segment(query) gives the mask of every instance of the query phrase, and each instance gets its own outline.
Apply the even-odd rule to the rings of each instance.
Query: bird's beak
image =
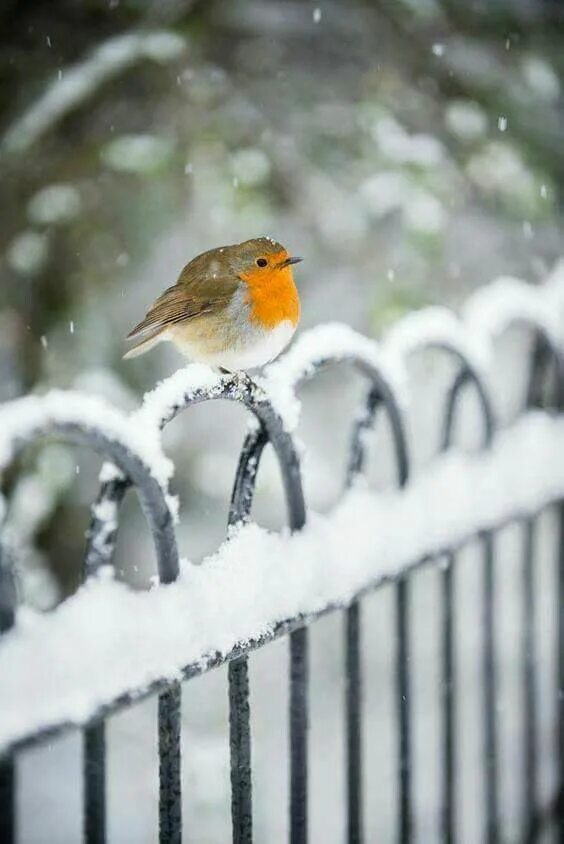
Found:
[[[286,259],[280,264],[281,268],[291,265],[296,264],[304,260],[302,257],[290,257]]]

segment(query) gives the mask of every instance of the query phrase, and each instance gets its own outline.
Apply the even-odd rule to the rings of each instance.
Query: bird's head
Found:
[[[282,272],[291,274],[291,266],[301,261],[301,257],[292,257],[281,244],[267,237],[261,237],[246,241],[231,247],[231,253],[229,257],[234,273],[247,282],[267,281]]]

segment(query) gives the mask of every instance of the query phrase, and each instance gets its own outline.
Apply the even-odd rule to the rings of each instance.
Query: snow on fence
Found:
[[[486,742],[492,757],[485,766],[486,830],[495,835],[498,814],[497,793],[493,605],[494,530],[511,521],[530,520],[544,507],[564,500],[564,418],[559,414],[564,400],[564,263],[538,288],[515,279],[502,278],[470,297],[459,318],[444,308],[430,308],[405,316],[379,344],[342,325],[324,325],[303,334],[290,350],[255,380],[243,374],[221,375],[201,365],[189,365],[157,386],[130,417],[95,398],[63,391],[20,399],[0,407],[0,472],[31,442],[50,434],[94,448],[105,458],[99,495],[93,507],[81,589],[49,614],[16,610],[17,550],[0,544],[0,664],[1,688],[0,841],[9,842],[14,835],[14,757],[19,749],[76,725],[84,727],[85,840],[105,840],[105,716],[148,694],[159,693],[160,841],[181,842],[180,725],[180,682],[228,661],[233,841],[252,841],[252,800],[248,652],[284,634],[290,642],[290,839],[295,844],[307,839],[308,623],[339,607],[346,612],[347,840],[362,841],[363,809],[361,724],[362,716],[359,600],[386,580],[395,582],[397,615],[398,835],[402,842],[412,837],[411,735],[408,606],[409,572],[415,566],[443,559],[443,715],[444,719],[443,840],[453,841],[455,826],[454,654],[452,568],[456,549],[478,536],[483,547],[485,652],[483,674]],[[190,405],[214,399],[243,403],[253,417],[241,453],[230,505],[228,541],[198,566],[179,559],[174,527],[179,508],[168,490],[174,467],[161,448],[161,430]],[[300,416],[299,386],[328,366],[344,362],[360,372],[369,384],[364,407],[355,420],[345,494],[328,516],[306,510],[299,459],[293,435]],[[440,453],[433,462],[412,478],[404,416],[410,401],[406,365],[409,356],[430,348],[439,349],[457,362],[457,376],[445,400]],[[528,328],[535,340],[526,407],[512,427],[500,430],[492,385],[494,339],[516,324]],[[160,585],[147,592],[135,592],[113,578],[111,569],[122,501],[131,486],[138,495],[153,538]],[[249,521],[262,450],[271,443],[281,470],[290,530],[276,535]],[[388,416],[399,486],[377,494],[362,483],[366,440],[379,411]],[[483,424],[483,450],[472,456],[451,446],[458,403],[467,386],[475,393]],[[525,698],[528,759],[534,766],[535,700],[532,692]],[[559,612],[559,689],[564,678],[563,621]],[[524,806],[532,825],[538,809],[532,792]],[[533,554],[529,546],[527,589],[532,593]],[[562,730],[557,756],[561,783],[563,773]],[[552,409],[541,409],[549,384]],[[528,656],[529,679],[534,675],[534,661]]]

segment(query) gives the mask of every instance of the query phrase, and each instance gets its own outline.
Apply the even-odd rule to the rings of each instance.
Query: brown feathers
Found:
[[[239,279],[215,278],[203,285],[198,278],[187,281],[186,274],[189,264],[183,271],[177,284],[167,289],[154,303],[143,320],[135,326],[128,335],[128,339],[136,341],[127,356],[132,357],[135,350],[143,345],[143,351],[151,347],[147,342],[155,338],[169,327],[177,323],[194,319],[221,310],[227,306],[240,283]]]
[[[153,304],[146,315],[127,336],[133,343],[126,357],[132,357],[145,351],[165,338],[176,342],[178,333],[185,326],[188,335],[197,341],[210,330],[217,335],[216,342],[225,352],[246,342],[245,337],[250,330],[267,331],[275,329],[279,323],[287,321],[295,327],[299,316],[299,300],[289,265],[301,259],[292,259],[279,243],[264,237],[210,250],[197,256],[184,267],[175,285],[167,289]],[[190,346],[189,354],[206,355],[200,350]],[[227,307],[232,304],[243,309],[237,314]],[[242,289],[243,295],[237,301],[233,294]]]

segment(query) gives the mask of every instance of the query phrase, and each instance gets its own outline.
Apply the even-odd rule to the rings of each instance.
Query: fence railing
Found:
[[[24,716],[18,710],[18,679],[8,672],[17,663],[21,632],[16,621],[17,548],[1,545],[0,586],[0,669],[1,683],[0,842],[10,842],[17,837],[15,761],[19,751],[78,725],[83,728],[84,841],[105,842],[107,776],[105,717],[148,695],[158,694],[159,750],[159,823],[161,843],[182,841],[181,732],[181,682],[228,662],[232,830],[236,844],[253,841],[252,777],[248,654],[282,635],[289,640],[289,836],[292,844],[304,844],[308,837],[309,625],[322,615],[344,610],[346,690],[343,715],[346,739],[346,841],[363,842],[365,809],[363,719],[363,596],[388,582],[395,592],[395,693],[397,720],[397,840],[414,840],[412,682],[410,592],[413,569],[435,564],[440,577],[441,717],[441,832],[444,842],[457,840],[457,663],[454,628],[457,609],[454,587],[458,549],[471,542],[479,542],[483,571],[480,623],[483,627],[482,669],[484,841],[502,840],[499,813],[499,759],[497,754],[495,593],[496,531],[511,520],[523,525],[521,597],[523,609],[521,640],[524,769],[522,795],[522,841],[534,840],[550,823],[562,835],[562,784],[564,780],[564,620],[562,610],[564,579],[564,478],[542,488],[525,511],[520,500],[501,509],[497,521],[460,528],[447,538],[429,540],[415,556],[385,570],[375,561],[373,573],[351,582],[348,594],[333,594],[321,605],[302,600],[296,611],[270,618],[260,634],[241,635],[220,649],[183,656],[183,641],[167,663],[124,678],[122,687],[84,692],[79,715],[69,704],[65,684],[48,700],[39,693],[27,701]],[[176,416],[194,404],[219,399],[242,403],[254,417],[242,449],[228,513],[231,527],[249,521],[261,454],[270,442],[280,467],[291,531],[301,532],[307,519],[299,460],[292,433],[297,418],[296,389],[333,363],[348,363],[368,381],[365,402],[354,422],[345,488],[353,488],[365,469],[367,437],[380,413],[387,415],[399,489],[410,490],[410,461],[405,422],[405,359],[430,347],[454,358],[457,374],[445,397],[439,452],[451,449],[461,398],[471,389],[481,416],[484,454],[496,446],[498,423],[491,377],[494,339],[516,325],[528,330],[534,342],[524,412],[544,406],[546,414],[561,410],[564,399],[564,273],[560,268],[544,287],[533,288],[515,280],[503,280],[474,296],[461,319],[438,307],[412,314],[395,327],[381,347],[341,326],[325,326],[303,335],[291,351],[256,382],[244,374],[220,375],[198,366],[188,367],[157,387],[130,418],[97,400],[62,392],[19,400],[0,408],[0,468],[5,468],[30,443],[51,434],[92,448],[109,461],[92,515],[83,569],[85,582],[113,560],[121,504],[130,486],[137,492],[153,537],[160,584],[149,598],[179,579],[179,557],[174,528],[175,509],[167,488],[172,468],[161,450],[160,431]],[[535,531],[538,512],[554,505],[559,513],[558,594],[554,596],[558,624],[553,686],[559,710],[553,754],[558,768],[558,787],[549,806],[539,804],[538,793],[537,621],[535,617]],[[34,653],[32,638],[21,653]],[[539,475],[550,467],[538,465]]]

